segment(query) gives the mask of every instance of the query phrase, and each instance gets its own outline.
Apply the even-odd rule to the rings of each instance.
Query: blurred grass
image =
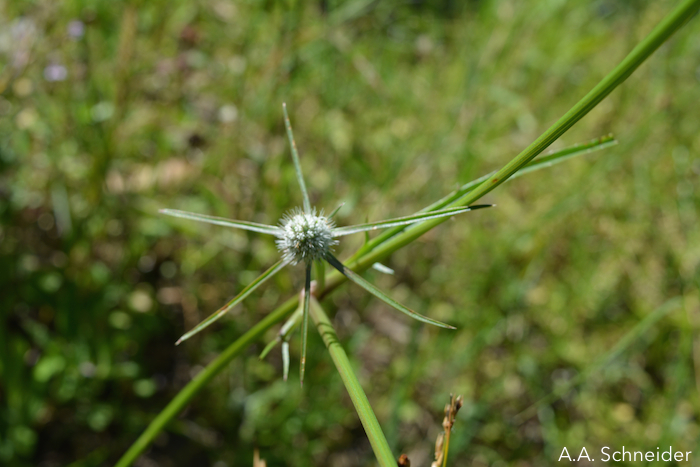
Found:
[[[39,2],[0,3],[0,338],[0,463],[12,466],[97,465],[114,462],[169,399],[214,355],[302,285],[301,269],[279,275],[214,329],[177,348],[171,344],[278,258],[273,244],[260,236],[196,224],[173,225],[156,215],[165,206],[271,224],[300,200],[286,144],[280,104],[288,102],[312,203],[329,211],[345,201],[337,217],[340,225],[409,214],[464,183],[507,162],[587,91],[672,8],[674,2],[439,2],[268,2]],[[698,23],[695,19],[557,144],[557,148],[614,132],[619,146],[515,181],[487,197],[499,207],[445,224],[390,258],[395,277],[369,272],[372,281],[417,311],[459,326],[454,334],[414,324],[352,286],[334,295],[335,326],[395,453],[407,452],[414,465],[427,465],[448,393],[461,393],[466,400],[449,447],[452,465],[548,465],[564,446],[665,446],[697,451],[700,368],[697,211],[698,157]],[[279,353],[258,362],[262,341],[213,383],[142,459],[140,465],[247,465],[257,445],[269,465],[373,465],[370,446],[320,339],[311,332],[307,381],[303,394],[295,381],[283,385]],[[649,314],[675,295],[681,297],[682,310],[669,313],[600,372],[520,426],[512,417],[584,371]],[[85,26],[81,37],[68,34],[77,19]],[[340,258],[362,239],[344,241]]]

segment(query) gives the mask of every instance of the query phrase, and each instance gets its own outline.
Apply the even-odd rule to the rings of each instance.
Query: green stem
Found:
[[[616,145],[617,141],[610,135],[593,140],[585,144],[581,144],[560,150],[532,161],[511,177],[513,179],[531,172],[560,163],[572,157],[607,148]],[[439,200],[424,208],[420,212],[428,212],[443,209],[490,178],[496,171],[490,173],[469,182],[458,189]],[[352,259],[358,258],[382,243],[406,229],[408,226],[400,226],[385,230],[371,240],[368,240],[352,257]]]
[[[129,467],[172,419],[185,408],[189,401],[235,357],[244,349],[259,338],[270,328],[290,313],[295,310],[298,304],[298,297],[294,296],[286,301],[274,311],[259,322],[227,348],[180,391],[177,395],[158,415],[136,441],[127,451],[117,463],[115,467]]]
[[[623,81],[686,21],[700,9],[700,0],[686,0],[664,18],[654,30],[609,74],[590,92],[541,136],[504,167],[483,183],[454,202],[450,206],[465,206],[471,204],[502,183],[544,150],[587,113]],[[168,422],[180,412],[194,395],[249,344],[256,340],[268,329],[297,308],[298,297],[294,296],[288,300],[233,343],[181,391],[151,423],[144,432],[117,463],[117,467],[128,467],[152,441]],[[366,255],[352,261],[346,262],[347,266],[358,272],[365,270],[375,262],[379,262],[395,251],[406,245],[441,223],[447,219],[434,219],[417,225],[388,240]],[[326,279],[326,285],[319,298],[323,298],[347,279],[339,273],[333,271]]]
[[[397,463],[389,447],[388,443],[366,396],[355,374],[344,350],[340,344],[336,333],[329,319],[316,299],[312,298],[310,306],[311,316],[326,346],[348,392],[369,440],[376,457],[381,467],[396,467]]]

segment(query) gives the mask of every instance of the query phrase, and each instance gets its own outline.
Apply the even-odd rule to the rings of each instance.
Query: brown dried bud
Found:
[[[441,460],[443,453],[444,433],[440,433],[437,437],[436,439],[435,448],[435,456],[436,460]]]

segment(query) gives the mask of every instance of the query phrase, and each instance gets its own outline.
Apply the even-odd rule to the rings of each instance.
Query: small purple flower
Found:
[[[84,35],[84,31],[85,27],[83,22],[79,20],[73,20],[69,22],[67,30],[69,35],[72,39],[76,40],[80,38]]]
[[[44,77],[47,81],[52,82],[64,81],[67,77],[68,72],[65,66],[58,64],[51,64],[46,66],[44,70]]]

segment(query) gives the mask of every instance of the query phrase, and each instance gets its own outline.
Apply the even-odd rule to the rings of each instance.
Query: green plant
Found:
[[[502,169],[472,189],[459,193],[449,206],[458,207],[470,204],[518,172],[588,112],[616,87],[628,77],[632,72],[700,7],[700,1],[686,1],[681,4],[658,25],[647,38],[643,41],[597,86],[547,131]],[[261,335],[265,330],[295,309],[297,304],[296,299],[290,299],[233,344],[192,381],[168,407],[154,420],[146,431],[124,456],[118,465],[128,465],[145,447],[162,428],[184,405],[188,400],[246,345]],[[348,267],[361,271],[405,245],[442,221],[432,220],[394,234],[377,244],[357,253],[348,263]],[[344,281],[339,274],[332,274],[325,279],[326,286],[318,298],[322,298]]]

